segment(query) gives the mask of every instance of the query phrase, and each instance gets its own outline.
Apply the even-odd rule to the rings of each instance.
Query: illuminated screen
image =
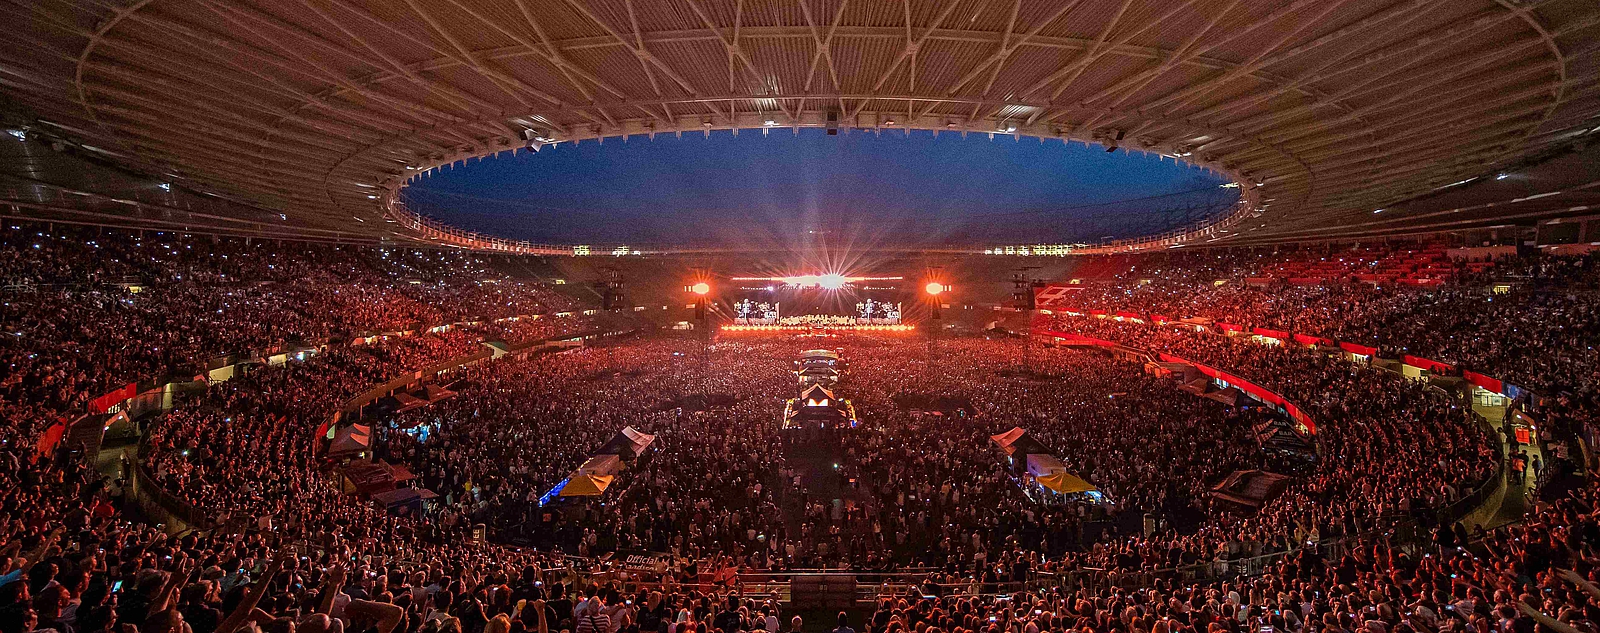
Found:
[[[736,285],[729,298],[735,325],[769,324],[808,316],[841,317],[866,324],[881,325],[899,324],[902,318],[902,306],[917,298],[901,285],[908,283],[897,277],[851,277],[830,274],[786,277],[736,277],[732,279]]]

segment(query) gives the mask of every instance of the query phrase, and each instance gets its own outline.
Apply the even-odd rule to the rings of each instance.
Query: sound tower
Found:
[[[1012,306],[1018,309],[1030,311],[1036,309],[1035,296],[1035,288],[1040,282],[1029,278],[1028,271],[1040,269],[1037,265],[1015,269],[1011,277],[1011,282],[1013,287],[1012,298]]]
[[[620,269],[615,267],[609,267],[604,270],[604,279],[595,282],[594,286],[600,296],[602,309],[610,311],[619,311],[627,308],[623,282],[624,278]]]

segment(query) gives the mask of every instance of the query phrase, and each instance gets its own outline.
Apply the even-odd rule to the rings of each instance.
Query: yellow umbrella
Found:
[[[615,476],[607,475],[582,474],[571,477],[561,491],[560,496],[564,497],[585,496],[600,496],[613,480]]]
[[[1058,471],[1037,477],[1037,481],[1046,488],[1061,494],[1079,493],[1097,490],[1097,488],[1080,478],[1064,471]]]

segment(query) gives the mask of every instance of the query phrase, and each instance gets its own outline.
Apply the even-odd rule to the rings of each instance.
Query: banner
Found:
[[[88,407],[90,412],[97,413],[109,413],[111,408],[124,401],[137,395],[137,384],[129,383],[90,401]]]
[[[1301,334],[1294,334],[1293,340],[1303,345],[1312,346],[1316,345],[1331,346],[1336,342],[1330,339]]]
[[[1284,408],[1289,417],[1300,423],[1306,428],[1308,433],[1315,434],[1315,422],[1295,405],[1285,400],[1282,396],[1240,377],[1218,369],[1163,352],[1157,355],[1162,361],[1188,364],[1194,366],[1207,376],[1227,383],[1259,401]]]
[[[1303,412],[1300,408],[1292,403],[1285,402],[1283,406],[1289,417],[1299,423],[1305,428],[1307,433],[1315,435],[1316,431],[1316,426],[1314,420]]]
[[[1403,355],[1403,363],[1442,374],[1451,372],[1454,368],[1453,366],[1445,363],[1411,355]]]
[[[623,567],[629,571],[655,573],[665,573],[670,569],[674,561],[672,554],[651,552],[632,552],[626,554],[623,560]]]
[[[1289,332],[1257,327],[1251,331],[1255,334],[1281,340],[1288,340],[1290,336]]]
[[[1083,287],[1064,284],[1047,284],[1034,287],[1035,309],[1062,309],[1072,307],[1069,303],[1072,293],[1083,290]]]
[[[1527,393],[1524,389],[1508,383],[1502,383],[1504,388],[1502,392],[1505,396],[1514,399],[1516,399]]]
[[[1475,372],[1469,371],[1464,371],[1462,376],[1470,383],[1484,389],[1495,393],[1502,394],[1506,391],[1504,383],[1498,379]]]
[[[63,437],[67,429],[67,423],[63,420],[58,420],[45,430],[38,439],[35,454],[29,462],[37,464],[37,460],[51,455]]]
[[[1102,347],[1117,347],[1116,343],[1079,334],[1073,333],[1054,331],[1045,331],[1044,335],[1065,340],[1071,342],[1091,344]]]
[[[1220,322],[1216,325],[1224,331],[1235,332],[1244,331],[1243,326],[1227,323]]]
[[[1347,352],[1360,355],[1371,356],[1375,355],[1378,350],[1376,347],[1371,347],[1345,342],[1339,342],[1340,348]]]

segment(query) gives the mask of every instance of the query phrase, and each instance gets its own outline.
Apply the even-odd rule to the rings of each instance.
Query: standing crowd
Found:
[[[1497,474],[1499,443],[1450,397],[1382,371],[1304,349],[1260,345],[1181,328],[1072,317],[1053,326],[1229,370],[1292,400],[1314,421],[1315,460],[1296,464],[1261,449],[1251,429],[1274,412],[1196,397],[1142,363],[1090,351],[1040,348],[1015,339],[801,338],[649,338],[477,364],[455,373],[455,397],[373,421],[372,457],[408,467],[438,498],[424,515],[392,513],[346,490],[317,433],[347,398],[397,375],[481,349],[484,341],[546,339],[589,322],[502,318],[570,310],[576,302],[541,282],[538,261],[395,249],[291,246],[172,236],[53,234],[10,229],[0,250],[4,282],[0,446],[0,633],[201,633],[354,631],[384,633],[728,633],[833,630],[837,633],[1356,633],[1600,633],[1599,487],[1586,482],[1559,498],[1536,502],[1520,523],[1491,531],[1463,529],[1445,510]],[[1309,290],[1238,283],[1239,306],[1298,301],[1329,324],[1273,321],[1280,307],[1209,316],[1341,336],[1383,330],[1385,348],[1420,350],[1544,390],[1571,420],[1593,414],[1589,352],[1588,261],[1508,261],[1501,273],[1560,280],[1569,290],[1471,294],[1492,272],[1464,273],[1446,288]],[[315,350],[307,359],[253,367],[149,420],[133,468],[206,519],[200,529],[174,532],[142,521],[123,480],[106,477],[68,442],[40,442],[47,430],[119,384],[202,373],[214,356],[269,354],[289,347]],[[924,581],[882,593],[872,606],[807,623],[776,597],[744,587],[764,574],[818,567],[892,571]],[[819,435],[786,434],[777,420],[796,380],[790,363],[799,350],[821,346],[843,350],[847,388],[863,427]],[[596,498],[541,505],[541,496],[627,425],[658,438]],[[1157,289],[1081,294],[1084,305],[1189,315],[1221,304],[1204,289],[1215,270],[1250,268],[1252,255],[1231,255],[1159,283],[1164,303],[1110,305]],[[1020,426],[1098,489],[1095,496],[1055,497],[1024,477],[987,438]],[[1231,472],[1248,469],[1288,470],[1294,483],[1257,512],[1226,504],[1207,492]],[[687,563],[663,574],[602,562],[634,551],[667,552]],[[1227,577],[1194,569],[1275,553],[1258,575]],[[1407,520],[1432,528],[1432,539],[1406,539],[1391,527]],[[1428,318],[1447,332],[1385,325]]]

